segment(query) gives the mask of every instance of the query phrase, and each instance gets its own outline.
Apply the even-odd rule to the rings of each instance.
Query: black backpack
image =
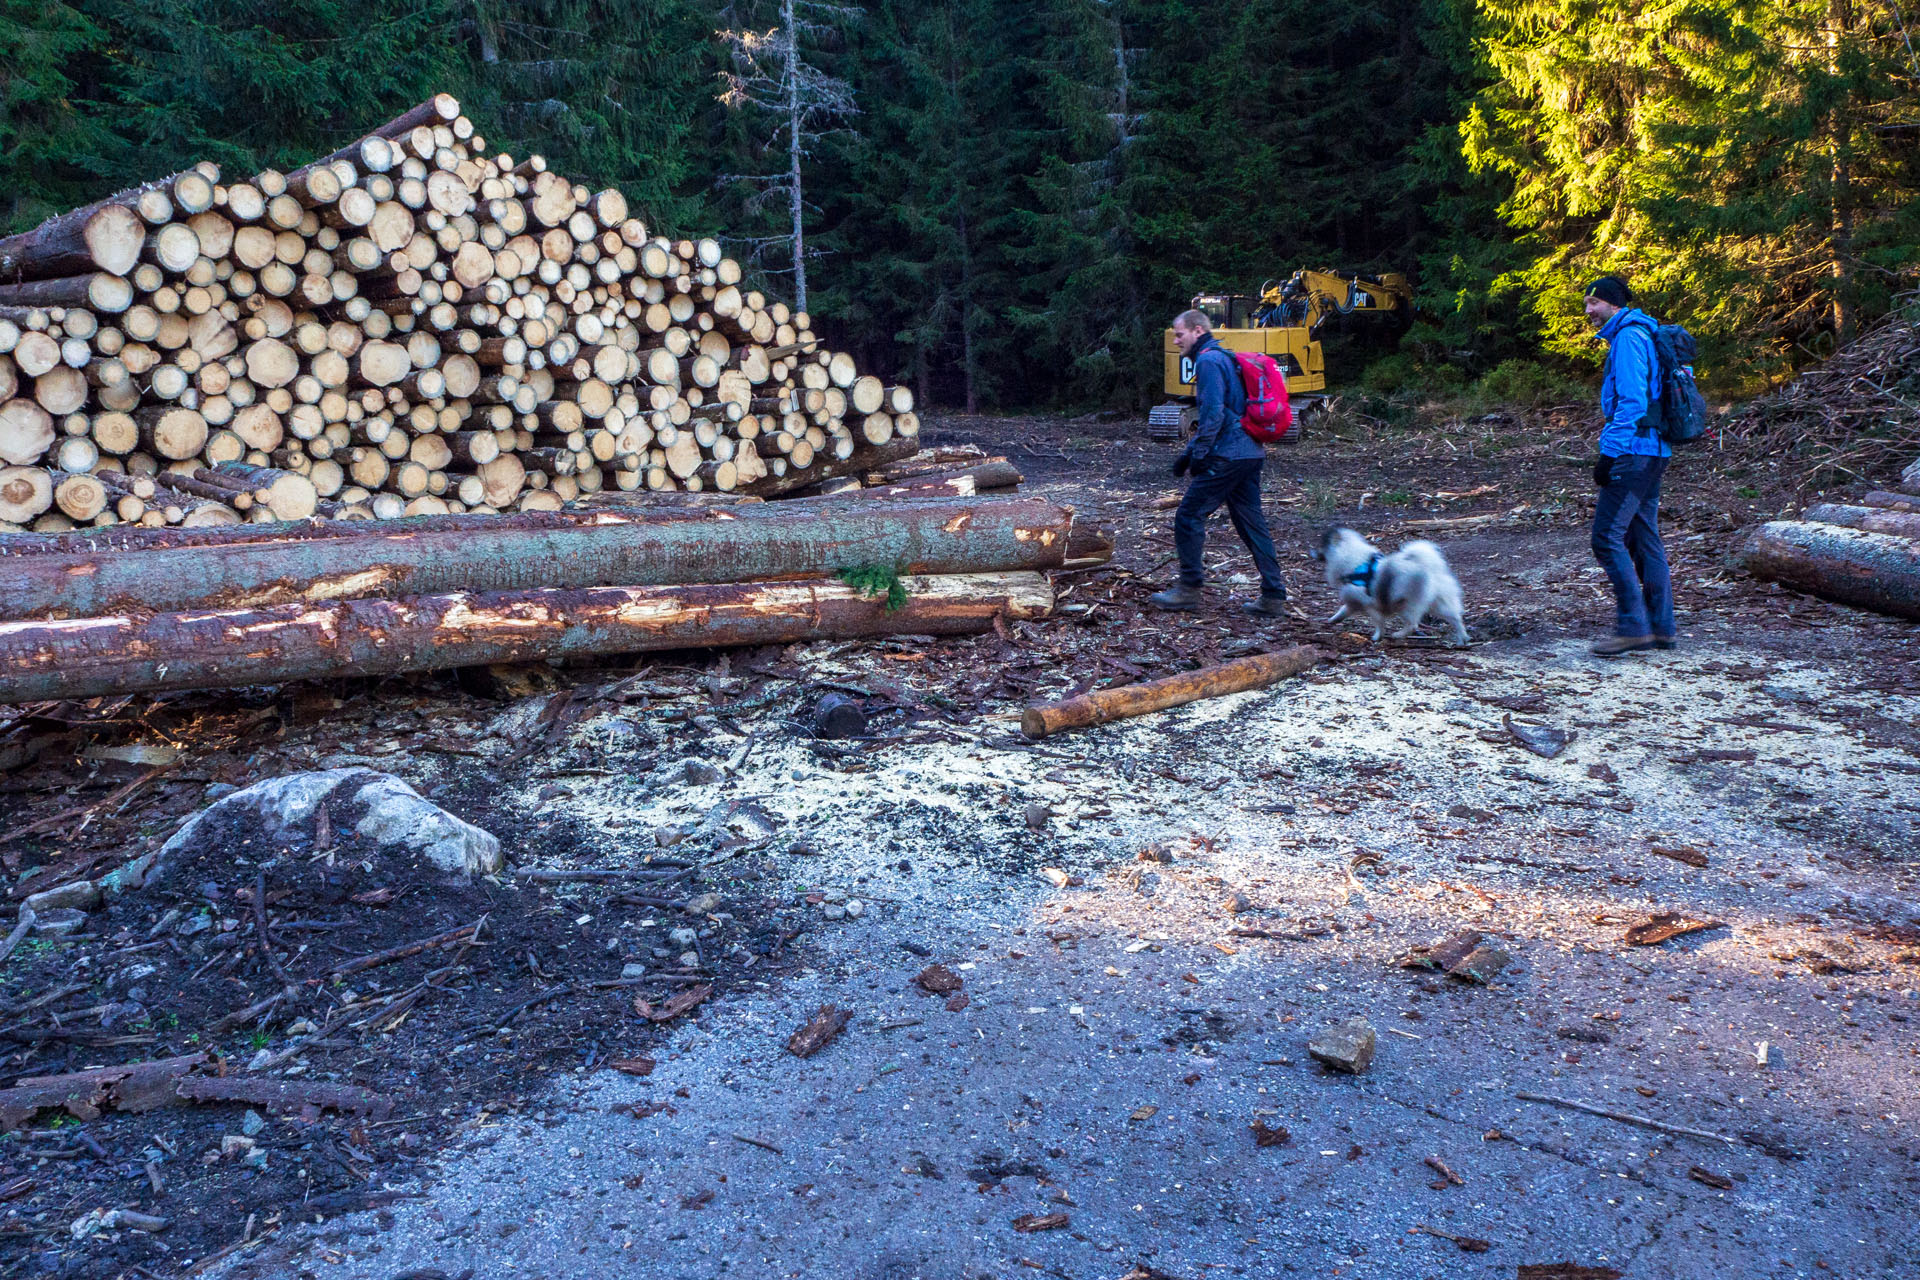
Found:
[[[1697,353],[1696,340],[1682,325],[1656,323],[1648,316],[1647,325],[1654,344],[1661,394],[1651,405],[1640,425],[1642,433],[1654,429],[1669,446],[1689,445],[1704,436],[1707,430],[1707,407],[1694,378],[1693,364]]]

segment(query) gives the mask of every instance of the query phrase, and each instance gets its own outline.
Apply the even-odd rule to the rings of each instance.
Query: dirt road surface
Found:
[[[678,701],[609,701],[603,692],[633,669],[560,675],[601,691],[590,715],[542,721],[553,691],[465,709],[458,754],[390,753],[379,759],[475,821],[513,822],[517,864],[622,866],[677,840],[722,895],[707,914],[607,913],[605,885],[548,885],[538,909],[594,964],[675,963],[667,929],[698,924],[702,963],[732,965],[721,990],[693,1012],[657,1026],[631,1014],[573,1066],[424,1097],[389,1079],[405,1114],[445,1113],[449,1125],[415,1164],[356,1167],[379,1207],[337,1217],[266,1205],[214,1274],[372,1280],[613,1275],[1114,1280],[1163,1276],[1513,1277],[1548,1263],[1591,1277],[1902,1276],[1920,1255],[1920,912],[1913,897],[1920,768],[1920,649],[1913,626],[1774,592],[1724,570],[1733,531],[1762,509],[1723,477],[1689,486],[1683,461],[1668,496],[1684,633],[1680,649],[1608,663],[1586,655],[1610,608],[1585,544],[1583,475],[1569,447],[1479,432],[1417,449],[1314,439],[1270,464],[1267,494],[1300,616],[1259,626],[1231,606],[1251,594],[1251,567],[1222,522],[1211,544],[1220,582],[1207,609],[1179,618],[1142,612],[1170,554],[1163,451],[1102,421],[951,419],[931,435],[1008,452],[1035,492],[1058,494],[1119,528],[1115,566],[1060,579],[1066,608],[1053,622],[939,644],[821,645],[755,660],[688,657],[700,677]],[[1441,542],[1465,586],[1474,647],[1379,646],[1325,625],[1332,597],[1304,557],[1321,524],[1338,519],[1389,545],[1419,535]],[[1306,639],[1329,649],[1327,662],[1280,686],[1031,744],[1017,735],[1024,702]],[[1399,964],[1409,951],[1470,930],[1508,958],[1483,984]],[[826,688],[853,690],[877,714],[872,738],[827,744],[810,736],[805,709]],[[264,747],[280,765],[338,763],[392,732],[374,722]],[[1354,1016],[1376,1031],[1372,1067],[1348,1076],[1315,1062],[1308,1041]],[[104,1254],[51,1238],[13,1265],[103,1275]],[[851,1013],[840,1036],[804,1060],[786,1042],[824,1004]],[[165,1233],[116,1258],[170,1276],[206,1249],[167,1248]],[[1668,912],[1708,927],[1639,947],[1627,932]],[[299,1162],[300,1126],[274,1117],[260,1139],[276,1162]],[[196,1206],[238,1242],[246,1186]],[[381,1085],[378,1044],[332,1063],[343,1079]],[[1572,735],[1551,759],[1522,745],[1542,728]],[[915,978],[937,963],[961,986],[932,995]],[[645,1051],[650,1074],[607,1070],[606,1058]],[[448,1050],[458,1062],[500,1055],[485,1039]]]

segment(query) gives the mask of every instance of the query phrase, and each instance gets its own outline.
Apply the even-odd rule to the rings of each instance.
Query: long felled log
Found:
[[[1803,521],[1842,526],[1907,538],[1920,538],[1920,512],[1874,507],[1837,504],[1820,504],[1803,512]]]
[[[1882,491],[1875,491],[1865,494],[1860,500],[1861,505],[1886,508],[1902,511],[1920,511],[1920,495]]]
[[[963,634],[987,630],[995,617],[1032,618],[1050,612],[1054,596],[1043,574],[1011,573],[904,578],[907,601],[895,612],[853,587],[830,580],[661,587],[624,587],[424,596],[270,608],[0,624],[0,704],[151,691],[235,687],[308,678],[377,674],[596,654],[713,646],[751,645],[898,634]]]
[[[1763,525],[1751,534],[1739,555],[1741,566],[1756,577],[1777,582],[1827,598],[1902,617],[1920,619],[1920,540],[1828,524],[1779,521]]]
[[[1313,646],[1296,646],[1274,653],[1255,655],[1200,670],[1131,685],[1098,690],[1059,702],[1030,706],[1022,716],[1022,732],[1034,738],[1154,712],[1204,699],[1264,687],[1313,666],[1325,655]]]
[[[379,523],[316,522],[197,530],[108,530],[43,539],[45,550],[18,550],[19,540],[0,545],[0,574],[7,582],[0,618],[86,617],[121,611],[238,608],[372,596],[396,597],[454,592],[749,581],[829,574],[839,568],[880,562],[917,575],[1054,569],[1063,565],[1072,525],[1071,510],[1035,497],[979,500],[783,504],[663,505],[641,510],[414,517]]]

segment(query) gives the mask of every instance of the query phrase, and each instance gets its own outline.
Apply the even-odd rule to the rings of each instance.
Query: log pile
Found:
[[[349,146],[298,169],[230,179],[208,163],[66,214],[0,243],[0,529],[48,532],[115,523],[193,527],[283,520],[548,511],[597,492],[781,494],[912,455],[919,427],[910,390],[861,374],[850,355],[824,347],[806,315],[742,286],[742,270],[713,239],[671,239],[651,232],[616,189],[593,191],[550,171],[542,159],[491,152],[453,98],[441,94]]]

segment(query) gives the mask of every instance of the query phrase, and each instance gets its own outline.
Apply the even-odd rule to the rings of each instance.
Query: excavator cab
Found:
[[[1270,354],[1284,375],[1295,414],[1295,426],[1285,439],[1297,438],[1303,418],[1324,404],[1327,381],[1320,333],[1330,322],[1345,328],[1350,316],[1392,316],[1402,330],[1411,317],[1412,293],[1406,277],[1396,273],[1376,276],[1302,270],[1283,281],[1268,279],[1257,294],[1213,293],[1196,295],[1190,304],[1211,319],[1215,339],[1229,350]],[[1169,400],[1149,411],[1148,434],[1153,439],[1178,440],[1192,433],[1195,402],[1192,361],[1181,354],[1170,329],[1163,334],[1163,389]]]

